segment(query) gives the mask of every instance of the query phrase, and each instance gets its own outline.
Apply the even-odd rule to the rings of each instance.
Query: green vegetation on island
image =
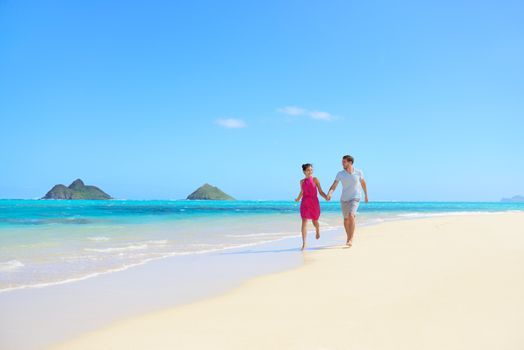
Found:
[[[223,191],[216,187],[206,183],[188,196],[187,199],[192,200],[234,200],[234,198],[227,194],[223,192]]]
[[[112,199],[112,197],[97,187],[95,186],[85,185],[81,179],[77,179],[67,187],[61,184],[56,185],[41,199],[54,199],[67,200],[71,199],[76,200],[103,200]]]

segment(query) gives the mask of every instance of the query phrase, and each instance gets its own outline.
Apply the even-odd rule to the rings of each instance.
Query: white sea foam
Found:
[[[226,237],[235,238],[256,237],[260,237],[277,236],[281,236],[285,235],[294,234],[291,232],[264,232],[260,233],[256,233],[240,234],[227,234],[225,235]]]
[[[93,237],[87,237],[88,240],[95,241],[107,241],[111,238],[103,236],[102,236],[97,236]]]
[[[119,252],[130,251],[139,250],[143,250],[148,248],[148,244],[142,244],[136,245],[132,244],[134,245],[130,245],[122,247],[118,247],[98,248],[86,248],[83,250],[87,251],[94,252],[106,253]]]
[[[7,272],[15,270],[24,266],[25,265],[21,262],[17,260],[13,259],[5,262],[1,262],[0,265],[0,272]]]
[[[247,238],[266,237],[271,238],[277,237],[286,238],[300,236],[300,234],[298,234],[299,230],[295,231],[265,232],[257,233],[235,234],[227,234],[224,236],[231,238]],[[321,222],[321,231],[330,231],[339,229],[342,227],[341,225],[337,226],[332,226],[325,222]],[[255,244],[259,244],[256,241]]]
[[[151,241],[146,241],[147,244],[160,245],[164,245],[168,243],[168,240],[149,240]]]
[[[138,243],[133,243],[126,246],[113,247],[101,248],[85,248],[84,251],[103,253],[119,253],[129,251],[143,250],[147,249],[151,246],[157,247],[166,245],[168,242],[168,240],[150,240],[143,243],[142,242]]]

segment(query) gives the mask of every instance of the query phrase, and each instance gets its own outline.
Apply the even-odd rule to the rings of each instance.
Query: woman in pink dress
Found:
[[[320,239],[320,229],[318,221],[320,214],[320,207],[317,195],[317,190],[324,199],[328,199],[321,187],[319,180],[315,177],[313,177],[313,167],[311,163],[302,164],[302,168],[305,178],[300,181],[300,186],[301,190],[298,196],[295,200],[297,202],[302,199],[300,207],[300,212],[302,220],[302,224],[301,228],[303,244],[301,249],[304,250],[306,246],[307,226],[307,221],[311,219],[316,230],[316,239]]]

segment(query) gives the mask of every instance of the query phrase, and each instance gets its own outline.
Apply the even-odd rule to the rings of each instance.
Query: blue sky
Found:
[[[351,153],[368,180],[371,200],[494,200],[524,192],[524,4],[520,1],[200,1],[182,2],[172,1],[4,1],[0,2],[0,198],[33,198],[41,196],[55,183],[69,183],[79,177],[119,198],[182,198],[206,181],[241,199],[291,199],[297,194],[302,162],[312,162],[324,187],[328,187],[339,170],[341,155]]]

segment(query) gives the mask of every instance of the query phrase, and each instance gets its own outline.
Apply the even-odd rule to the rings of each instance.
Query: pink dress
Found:
[[[302,189],[303,195],[300,207],[300,212],[302,219],[307,219],[318,220],[320,213],[320,206],[319,201],[317,195],[317,187],[312,177],[304,179],[302,183]]]

